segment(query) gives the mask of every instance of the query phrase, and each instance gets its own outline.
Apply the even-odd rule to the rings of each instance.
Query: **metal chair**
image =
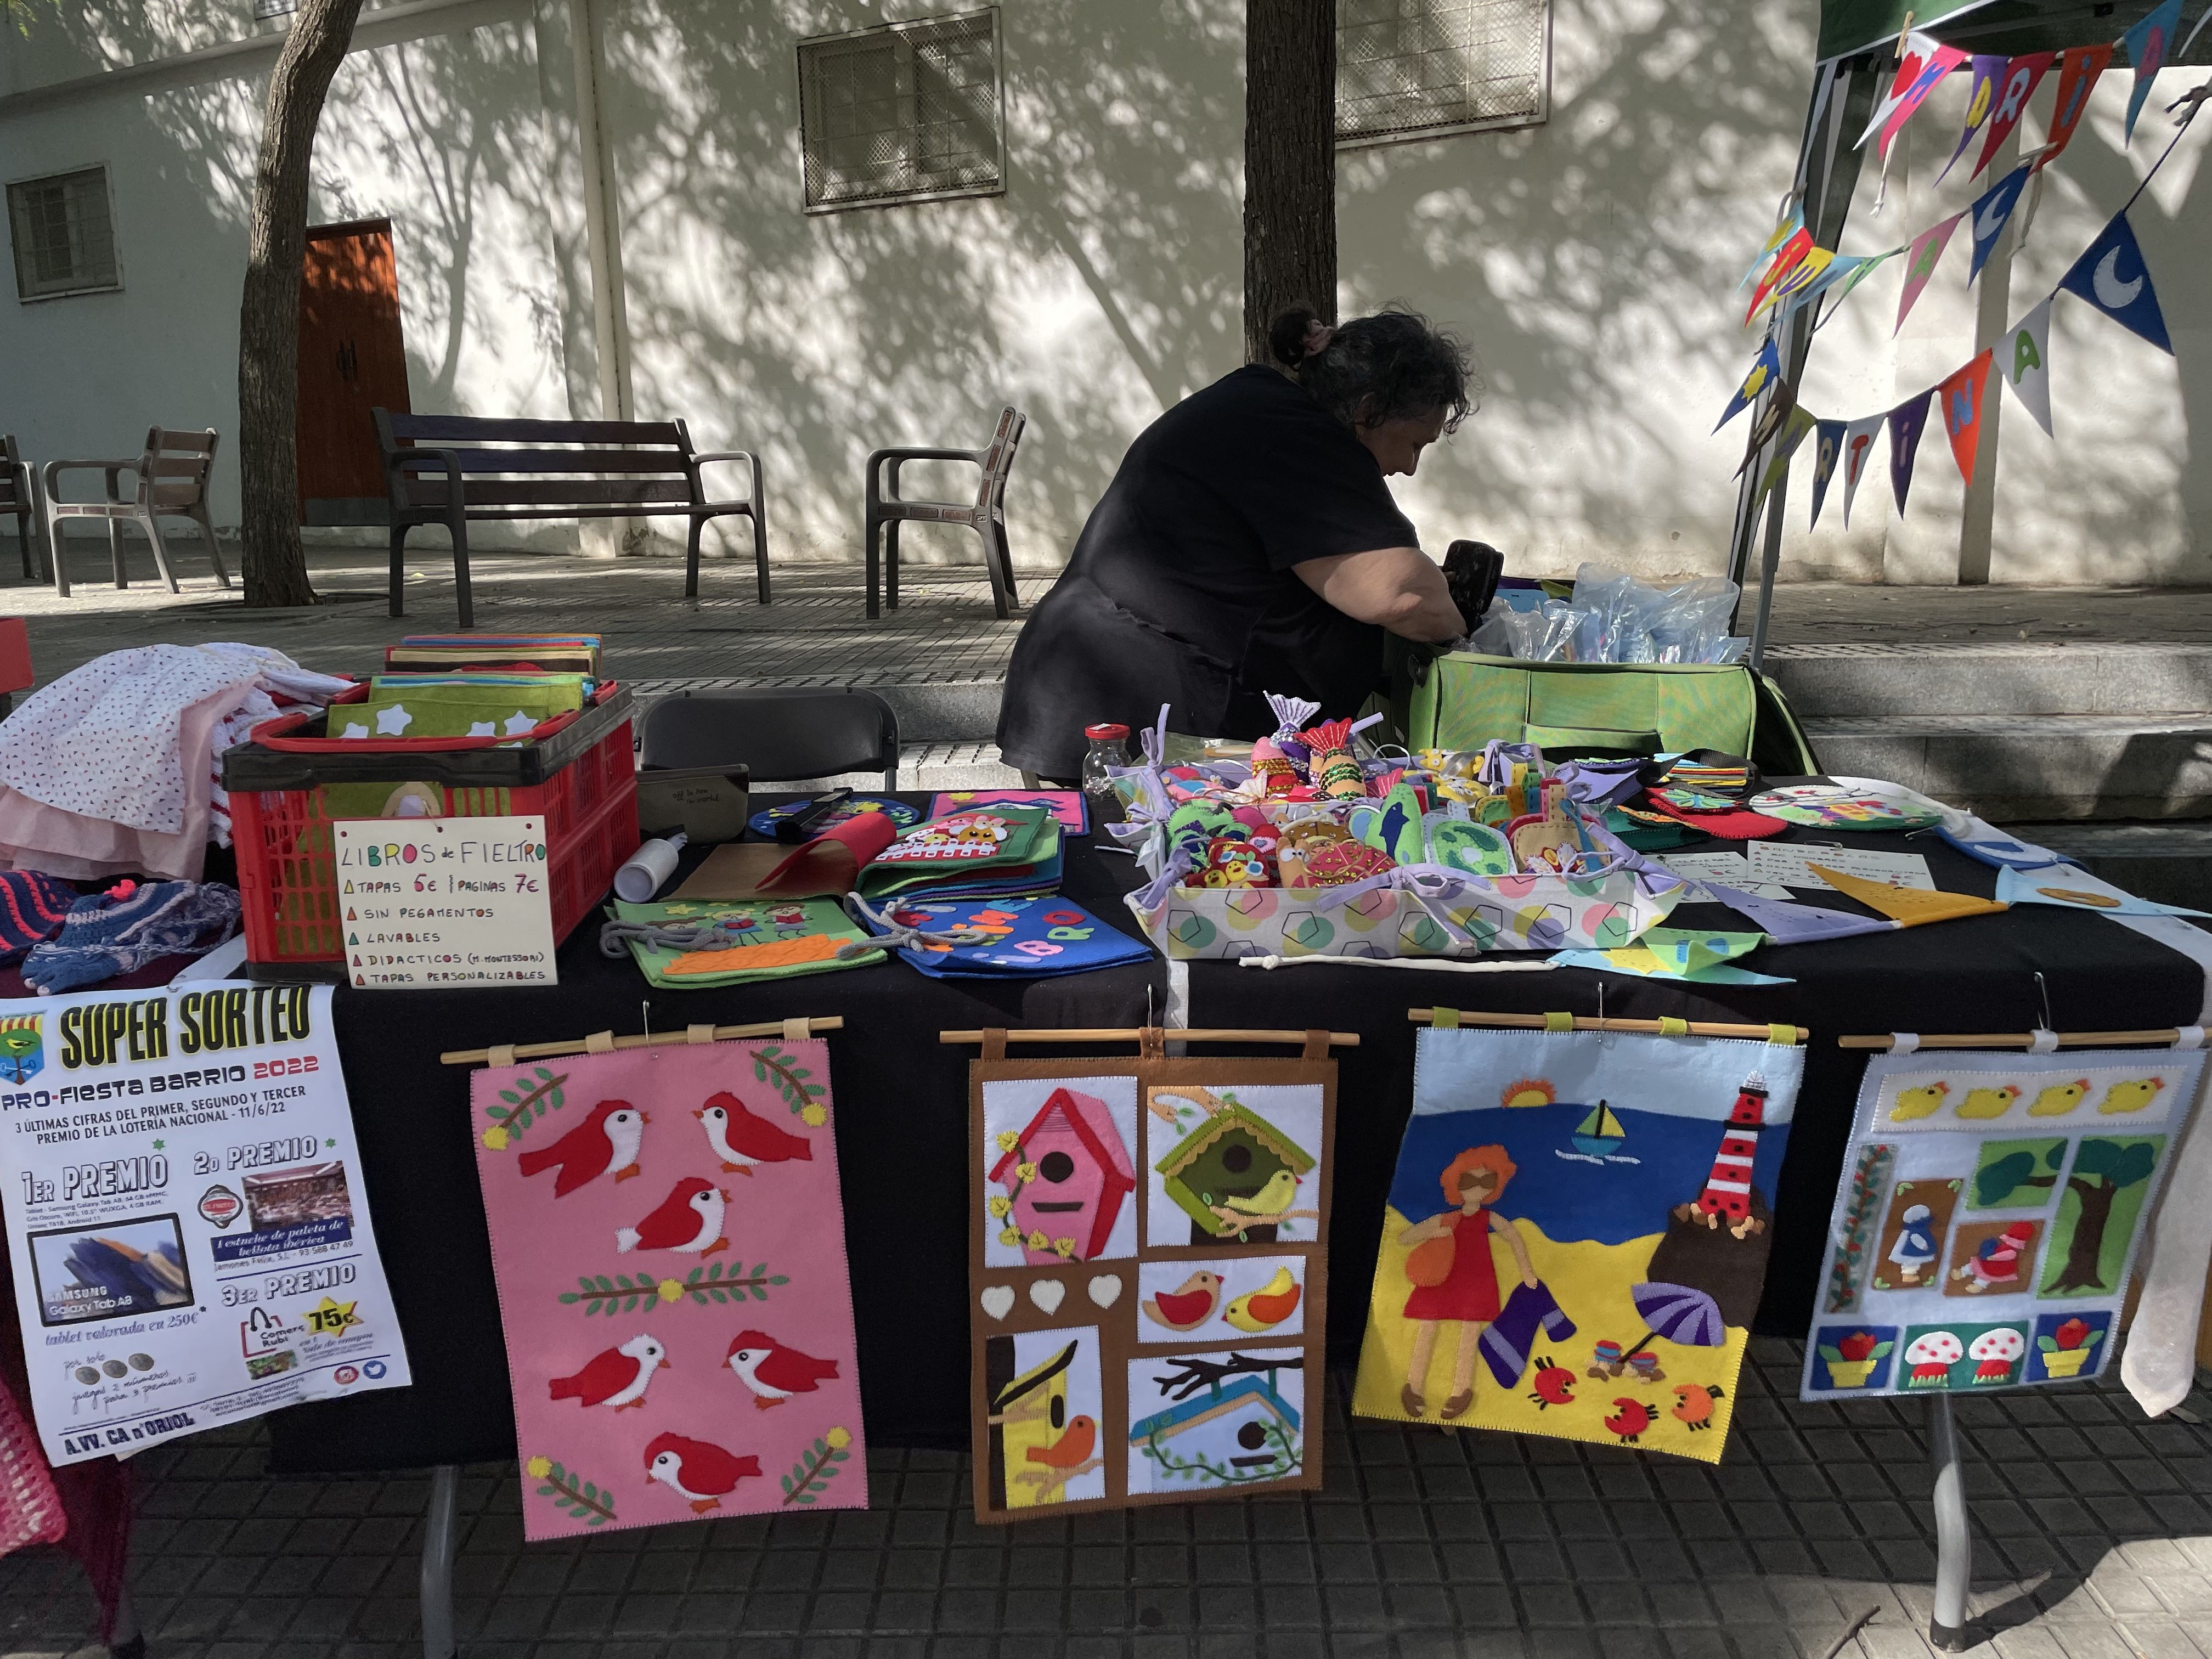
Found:
[[[128,587],[118,528],[125,521],[137,524],[149,540],[158,568],[172,592],[179,592],[156,520],[157,516],[188,517],[198,525],[220,585],[227,590],[231,584],[217,545],[206,499],[218,437],[216,429],[175,430],[151,427],[142,455],[128,459],[51,461],[43,467],[46,532],[57,593],[66,598],[70,591],[60,522],[67,519],[95,519],[106,522],[116,587]],[[59,498],[58,476],[69,470],[100,471],[106,475],[105,501],[67,503]],[[119,476],[127,471],[135,476],[136,485],[129,500],[121,494]]]
[[[655,702],[643,718],[639,762],[644,769],[744,765],[755,784],[831,776],[852,771],[880,770],[884,791],[896,790],[900,746],[896,714],[882,697],[866,690],[757,688],[672,694]]]
[[[1004,494],[1027,418],[1012,405],[1002,409],[991,443],[982,450],[896,447],[872,452],[866,464],[865,517],[867,573],[866,617],[878,617],[879,529],[886,561],[884,593],[890,610],[898,606],[898,537],[902,522],[930,522],[963,526],[975,531],[982,540],[986,568],[991,581],[995,614],[1002,620],[1018,606],[1004,514]],[[900,469],[907,461],[958,459],[979,465],[981,477],[973,504],[903,500],[898,495]]]
[[[24,576],[27,580],[40,580],[35,526],[40,515],[33,469],[21,459],[15,435],[0,434],[0,515],[11,514],[15,517]]]

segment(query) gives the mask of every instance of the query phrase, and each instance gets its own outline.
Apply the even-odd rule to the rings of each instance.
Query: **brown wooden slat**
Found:
[[[150,465],[150,474],[155,477],[180,477],[198,479],[204,475],[210,463],[205,457],[191,458],[172,458],[162,456],[155,459]]]
[[[559,421],[406,414],[392,411],[388,416],[394,438],[445,443],[524,442],[679,443],[681,439],[675,423],[592,421]]]
[[[506,450],[471,448],[453,451],[465,475],[635,473],[685,476],[679,452],[665,449],[653,451],[578,448],[563,450],[526,448]],[[427,453],[424,460],[410,465],[409,471],[417,477],[440,476],[443,468],[434,450]]]
[[[165,452],[180,452],[204,454],[211,448],[216,440],[207,433],[161,429],[160,448]]]
[[[181,507],[197,504],[202,493],[198,484],[185,486],[170,485],[156,485],[150,493],[150,500],[155,506]]]
[[[681,480],[498,480],[466,482],[461,495],[466,507],[514,505],[542,506],[556,514],[563,506],[609,506],[629,503],[678,503],[689,507],[690,497],[688,483]],[[412,507],[443,507],[447,501],[445,482],[441,479],[410,481],[405,499]]]

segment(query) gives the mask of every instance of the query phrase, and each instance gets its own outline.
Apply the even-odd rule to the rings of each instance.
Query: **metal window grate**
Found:
[[[13,184],[8,187],[9,215],[19,298],[25,301],[120,286],[105,167],[94,168]]]
[[[857,33],[801,41],[798,46],[806,210],[817,212],[894,202],[994,193],[1003,189],[1004,168],[997,8],[968,15],[884,27]]]
[[[1532,125],[1546,118],[1548,88],[1550,0],[1339,0],[1336,129],[1339,143],[1372,142],[1453,131]]]
[[[268,21],[292,15],[297,11],[298,0],[253,0],[253,16],[258,21]]]

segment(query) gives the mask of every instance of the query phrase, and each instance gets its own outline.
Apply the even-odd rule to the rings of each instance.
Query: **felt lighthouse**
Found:
[[[1713,1165],[1697,1206],[1709,1218],[1706,1225],[1729,1224],[1734,1231],[1749,1218],[1753,1167],[1768,1093],[1763,1073],[1753,1071],[1745,1078],[1723,1133]]]

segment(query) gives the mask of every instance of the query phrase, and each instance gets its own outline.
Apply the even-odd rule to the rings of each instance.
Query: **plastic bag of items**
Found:
[[[1728,635],[1728,623],[1741,593],[1738,585],[1718,578],[1699,579],[1661,590],[1610,567],[1587,562],[1578,568],[1572,600],[1547,599],[1535,611],[1514,611],[1495,606],[1469,641],[1471,648],[1481,653],[1529,660],[1594,663],[1728,663],[1740,659],[1748,641]]]

